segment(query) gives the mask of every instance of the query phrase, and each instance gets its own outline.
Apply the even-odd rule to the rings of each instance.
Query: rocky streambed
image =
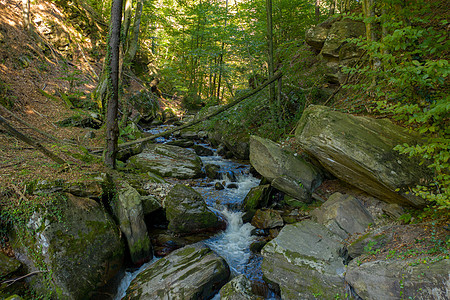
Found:
[[[268,298],[295,299],[407,299],[448,299],[450,288],[447,234],[445,229],[436,229],[433,238],[443,241],[440,254],[424,247],[424,252],[406,256],[395,252],[378,255],[385,247],[401,239],[406,245],[408,236],[417,243],[426,240],[426,236],[397,235],[408,230],[396,221],[404,212],[403,207],[424,205],[424,201],[407,193],[408,187],[430,179],[426,168],[392,150],[397,143],[412,141],[417,137],[387,121],[351,116],[319,106],[312,106],[305,111],[296,129],[296,141],[306,151],[302,154],[290,151],[271,141],[257,137],[237,143],[240,153],[249,153],[252,170],[246,164],[220,160],[214,150],[197,142],[210,135],[202,132],[182,132],[166,144],[154,143],[122,155],[127,164],[121,171],[95,176],[77,184],[59,183],[39,183],[33,192],[59,195],[54,207],[59,213],[56,219],[49,208],[37,211],[27,223],[11,229],[10,239],[17,258],[28,272],[38,271],[29,279],[29,285],[39,294],[61,299],[113,298],[138,299],[255,299]],[[124,277],[123,266],[135,268],[150,261],[138,273],[125,273],[130,285],[117,294],[118,282]],[[328,186],[330,181],[343,182],[353,187],[336,193]],[[233,153],[230,143],[223,143],[217,148],[220,154]]]

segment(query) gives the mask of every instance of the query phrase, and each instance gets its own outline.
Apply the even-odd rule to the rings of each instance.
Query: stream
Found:
[[[227,226],[225,230],[210,238],[202,242],[226,260],[229,266],[233,277],[240,274],[244,274],[250,280],[267,291],[266,286],[263,281],[261,268],[262,258],[261,256],[250,251],[250,245],[256,240],[252,234],[253,226],[249,223],[243,223],[242,218],[243,213],[240,208],[243,201],[250,189],[259,185],[260,180],[252,176],[249,171],[251,166],[231,160],[222,158],[216,154],[216,150],[211,148],[206,144],[198,144],[213,150],[214,155],[210,156],[200,156],[204,165],[211,164],[220,166],[220,170],[221,178],[213,181],[204,178],[195,180],[196,184],[193,188],[197,190],[203,197],[207,205],[212,211],[226,220]],[[159,258],[155,258],[150,262],[133,272],[126,272],[118,288],[117,293],[114,299],[118,300],[122,299],[125,295],[126,290],[133,279],[150,264],[154,263]],[[273,292],[269,291],[266,299],[278,299]],[[226,188],[222,190],[216,190],[214,186],[217,182],[221,184]],[[164,143],[173,139],[158,138],[157,143]],[[157,128],[149,132],[153,134],[160,132],[162,128]],[[215,300],[220,299],[220,295],[218,293],[213,299]]]

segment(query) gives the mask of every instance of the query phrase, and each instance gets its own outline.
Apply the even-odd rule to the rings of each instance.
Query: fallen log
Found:
[[[271,83],[277,80],[282,77],[282,73],[278,72],[271,78],[270,78],[265,82],[259,86],[255,89],[244,95],[238,98],[234,101],[230,103],[223,106],[214,112],[210,113],[199,119],[177,127],[173,129],[143,138],[135,140],[130,142],[119,144],[117,148],[121,149],[137,144],[152,140],[159,137],[166,136],[178,131],[197,124],[204,121],[225,111],[236,105],[246,99],[254,95],[266,87]],[[96,151],[93,153],[102,152],[100,151]]]

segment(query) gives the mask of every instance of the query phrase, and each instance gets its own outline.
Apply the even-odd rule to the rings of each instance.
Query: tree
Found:
[[[111,87],[111,95],[108,100],[106,120],[106,145],[105,164],[111,168],[115,168],[116,164],[116,159],[118,135],[118,123],[117,119],[118,111],[118,106],[119,68],[119,58],[120,52],[119,50],[123,0],[113,0],[111,10],[111,16],[108,48],[109,46],[108,54],[110,55],[108,68]]]

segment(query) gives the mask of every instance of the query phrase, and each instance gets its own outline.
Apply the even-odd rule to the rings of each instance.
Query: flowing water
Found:
[[[262,258],[258,255],[251,253],[250,248],[251,243],[255,240],[251,233],[254,228],[250,223],[243,223],[242,218],[243,212],[239,210],[246,195],[251,189],[259,184],[259,180],[251,175],[249,171],[249,165],[242,164],[231,160],[224,159],[217,155],[201,157],[204,165],[209,164],[214,164],[220,166],[221,179],[216,180],[211,183],[206,179],[201,179],[197,180],[197,187],[193,187],[201,193],[209,208],[217,214],[223,217],[227,223],[227,229],[213,237],[203,242],[219,255],[225,259],[229,265],[233,275],[243,274],[253,281],[262,282],[261,266]],[[115,298],[118,300],[125,296],[125,292],[131,281],[147,266],[155,261],[155,259],[135,271],[126,273],[119,287],[118,292]],[[217,190],[213,187],[215,183],[220,183],[226,188],[222,190]],[[216,295],[213,299],[220,299],[220,295]],[[157,142],[164,142],[167,140],[161,139]],[[273,298],[273,294],[268,298]]]

